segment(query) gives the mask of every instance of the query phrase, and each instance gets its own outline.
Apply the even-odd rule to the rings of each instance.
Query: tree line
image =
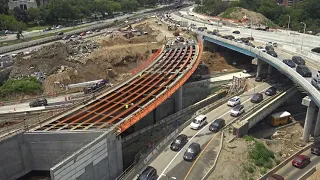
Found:
[[[300,22],[306,23],[306,27],[307,31],[311,31],[314,33],[320,33],[320,5],[319,0],[305,0],[295,4],[291,7],[286,7],[278,4],[273,0],[241,0],[229,3],[221,0],[203,0],[203,7],[200,0],[195,0],[198,5],[195,10],[198,12],[202,12],[210,15],[215,16],[225,11],[231,11],[235,7],[240,7],[263,14],[265,16],[280,27],[287,28],[290,15],[290,29],[302,32],[304,27],[304,25]]]
[[[48,24],[67,23],[71,21],[77,20],[81,21],[82,19],[93,18],[105,18],[110,15],[114,12],[131,12],[135,11],[140,7],[151,7],[157,4],[157,0],[52,0],[48,3],[38,8],[29,8],[26,10],[21,9],[17,7],[10,11],[7,6],[7,0],[0,0],[0,30],[7,30],[20,31],[26,29],[26,24],[30,24],[34,23],[39,24]]]

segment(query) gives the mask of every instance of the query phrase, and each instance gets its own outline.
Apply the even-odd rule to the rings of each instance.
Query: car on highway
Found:
[[[293,61],[289,59],[285,59],[284,61],[283,59],[283,63],[284,63],[290,67],[293,68],[297,67],[296,66],[296,65]]]
[[[267,45],[266,47],[265,45],[265,49],[268,51],[274,51],[274,48],[271,46]]]
[[[156,180],[157,178],[157,171],[154,167],[150,166],[146,167],[141,173],[139,173],[137,180]]]
[[[256,83],[257,82],[260,82],[267,78],[267,74],[263,74],[265,73],[261,74],[255,78]]]
[[[243,73],[250,73],[254,71],[254,68],[251,66],[249,66],[243,70]]]
[[[301,76],[306,77],[312,77],[312,73],[308,67],[304,65],[298,65],[296,69],[296,70]]]
[[[194,160],[198,155],[201,151],[201,149],[200,144],[196,143],[191,143],[185,152],[183,158],[186,161],[190,161],[190,162]]]
[[[302,57],[298,56],[293,56],[292,59],[292,61],[298,65],[305,65],[305,61]]]
[[[236,106],[230,111],[230,115],[235,117],[239,116],[245,112],[244,106],[240,104]]]
[[[275,89],[277,88],[273,86],[269,88],[265,91],[265,95],[270,96],[274,96],[272,95],[276,94],[277,89]]]
[[[312,145],[311,149],[311,153],[315,155],[320,156],[320,141],[315,141]]]
[[[187,135],[181,134],[171,143],[170,148],[173,151],[178,151],[182,149],[184,145],[188,142],[188,137],[186,136]]]
[[[309,157],[305,155],[299,155],[295,157],[292,162],[292,165],[299,168],[303,168],[307,166],[311,161],[310,162],[310,157]]]
[[[219,118],[217,119],[210,124],[209,129],[211,132],[217,132],[222,128],[225,126],[225,120],[221,118]]]
[[[267,51],[264,47],[260,46],[258,46],[257,49],[263,52],[267,52]]]
[[[258,93],[254,94],[254,95],[251,99],[250,101],[253,103],[258,103],[262,101],[263,99],[263,94],[261,93]]]
[[[311,80],[311,84],[317,89],[320,90],[320,79],[316,78],[314,78]]]
[[[281,176],[277,174],[274,174],[270,176],[265,180],[283,180],[285,179]]]
[[[236,30],[231,33],[235,34],[240,34],[240,31]]]
[[[43,98],[39,98],[29,103],[29,106],[32,107],[47,106],[48,104],[47,99]]]
[[[267,50],[267,53],[272,56],[274,57],[278,57],[277,53],[275,51],[271,50]]]
[[[192,129],[193,129],[197,130],[203,126],[207,123],[207,117],[204,115],[200,115],[198,116],[191,122],[190,127]]]
[[[232,98],[227,102],[227,105],[233,107],[241,103],[240,101],[240,97],[238,96],[236,96]]]

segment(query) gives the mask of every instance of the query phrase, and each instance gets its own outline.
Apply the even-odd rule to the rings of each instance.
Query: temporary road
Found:
[[[196,142],[200,144],[203,149],[211,138],[216,135],[208,130],[208,126],[217,118],[222,118],[226,120],[226,124],[227,124],[238,118],[230,116],[230,110],[232,109],[225,104],[221,106],[206,114],[208,120],[208,124],[198,131],[190,129],[190,127],[186,127],[181,133],[187,135],[189,139],[188,144],[185,145],[183,149],[178,152],[171,151],[169,146],[164,149],[162,153],[157,156],[150,164],[152,166],[156,168],[159,175],[158,180],[173,179],[201,179],[205,175],[206,171],[200,168],[197,168],[198,164],[201,164],[202,159],[201,157],[193,163],[187,162],[183,160],[183,155],[186,149],[192,142]],[[249,101],[254,93],[255,92],[263,92],[271,86],[265,83],[257,83],[255,89],[251,89],[246,92],[240,96],[242,104],[244,105],[247,111],[255,105]],[[264,97],[267,98],[273,98],[271,97]],[[205,153],[201,155],[205,156]]]

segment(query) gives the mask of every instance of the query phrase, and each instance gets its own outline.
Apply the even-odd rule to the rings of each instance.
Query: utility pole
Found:
[[[287,15],[289,19],[288,22],[288,30],[290,30],[290,23],[291,19],[290,15]]]
[[[305,31],[306,31],[306,23],[302,22],[299,23],[304,24],[304,32],[302,36],[301,43],[301,51],[302,49],[303,43]]]

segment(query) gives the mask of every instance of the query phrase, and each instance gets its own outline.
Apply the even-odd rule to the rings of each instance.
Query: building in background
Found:
[[[289,7],[295,4],[296,3],[303,1],[304,0],[276,0],[276,2],[280,5],[289,6]]]
[[[36,8],[40,6],[49,2],[51,0],[9,0],[8,5],[9,9],[11,10],[15,8],[15,7],[19,7],[21,9],[26,10],[30,8]]]

